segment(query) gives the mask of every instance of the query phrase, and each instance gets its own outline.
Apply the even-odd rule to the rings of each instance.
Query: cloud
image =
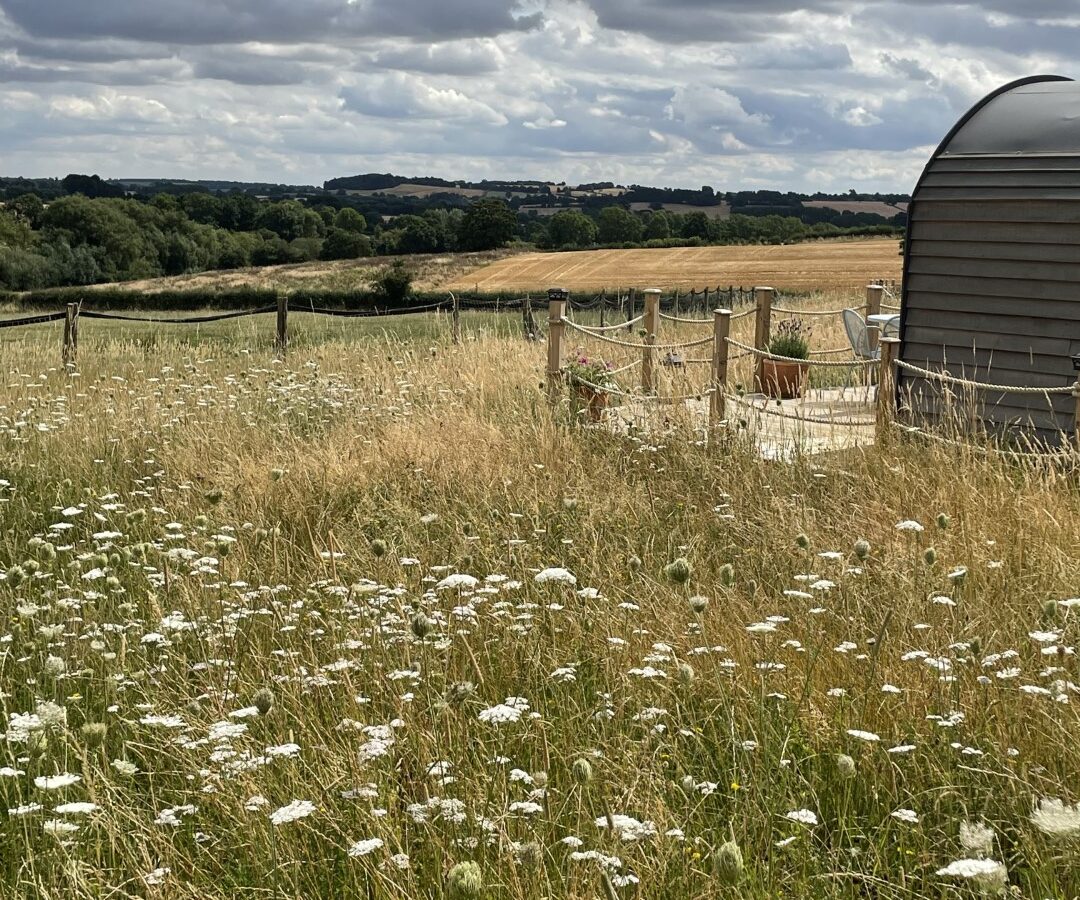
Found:
[[[909,190],[931,149],[974,101],[1005,82],[1038,71],[1073,72],[1080,31],[1078,0],[886,0],[305,0],[93,0],[0,0],[0,137],[4,174],[55,175],[81,169],[109,176],[211,177],[310,183],[358,171],[393,170],[461,178],[532,178],[816,190],[863,188]]]
[[[366,78],[356,85],[344,88],[341,93],[346,109],[366,115],[383,118],[404,118],[437,119],[497,126],[506,125],[507,118],[482,101],[477,100],[454,88],[440,88],[430,84],[418,76],[402,73]]]

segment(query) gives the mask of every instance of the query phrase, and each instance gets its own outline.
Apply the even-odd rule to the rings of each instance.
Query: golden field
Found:
[[[730,285],[743,286],[766,285],[781,289],[803,291],[834,287],[860,287],[876,279],[899,280],[903,261],[898,254],[898,241],[892,238],[812,242],[780,246],[726,246],[529,253],[508,256],[476,271],[465,272],[444,286],[452,290],[478,289],[483,292],[542,290],[554,286],[587,291],[612,290],[628,287],[652,287],[687,290]]]

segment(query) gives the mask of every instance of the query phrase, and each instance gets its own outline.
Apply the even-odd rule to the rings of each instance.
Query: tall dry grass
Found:
[[[1022,896],[1070,896],[1080,891],[1078,752],[1074,606],[1080,523],[1072,474],[906,441],[838,454],[765,462],[745,435],[705,448],[689,419],[622,436],[582,426],[543,399],[543,350],[467,317],[465,344],[455,348],[439,328],[400,337],[363,322],[348,333],[301,336],[283,361],[272,356],[268,324],[258,344],[87,334],[76,374],[59,368],[55,332],[5,342],[0,407],[0,598],[5,741],[0,744],[0,880],[12,897],[676,897],[935,897],[997,891],[1004,881]]]

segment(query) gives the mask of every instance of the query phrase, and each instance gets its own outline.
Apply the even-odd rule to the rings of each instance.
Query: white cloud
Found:
[[[374,170],[468,178],[536,178],[739,188],[909,191],[931,148],[970,105],[999,84],[1033,71],[1070,71],[1072,51],[1080,42],[1075,0],[1029,0],[1021,13],[1013,0],[723,0],[362,0],[350,6],[341,0],[196,0],[178,5],[169,0],[97,0],[90,16],[80,0],[0,0],[0,155],[5,175],[63,175],[70,171],[95,171],[104,176],[178,176],[317,183],[334,176]]]

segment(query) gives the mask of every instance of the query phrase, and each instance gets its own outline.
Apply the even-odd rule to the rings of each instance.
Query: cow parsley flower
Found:
[[[819,822],[817,816],[813,811],[806,809],[799,809],[787,812],[785,818],[792,821],[812,826],[816,826]]]
[[[59,790],[68,787],[81,781],[81,776],[67,773],[63,773],[52,776],[39,776],[34,778],[34,783],[37,788],[44,790]]]
[[[316,811],[315,803],[305,800],[294,800],[288,804],[274,811],[270,816],[271,822],[277,826],[294,822],[310,815]]]
[[[1038,806],[1031,816],[1031,820],[1036,827],[1045,834],[1056,837],[1068,837],[1080,833],[1080,803],[1073,806],[1065,805],[1061,799],[1042,798],[1039,802]]]
[[[534,576],[535,583],[547,583],[566,584],[572,586],[576,585],[577,581],[576,577],[565,568],[551,567],[542,570]]]
[[[347,851],[349,856],[354,858],[366,856],[374,852],[384,846],[384,841],[377,837],[358,841],[351,845]]]

